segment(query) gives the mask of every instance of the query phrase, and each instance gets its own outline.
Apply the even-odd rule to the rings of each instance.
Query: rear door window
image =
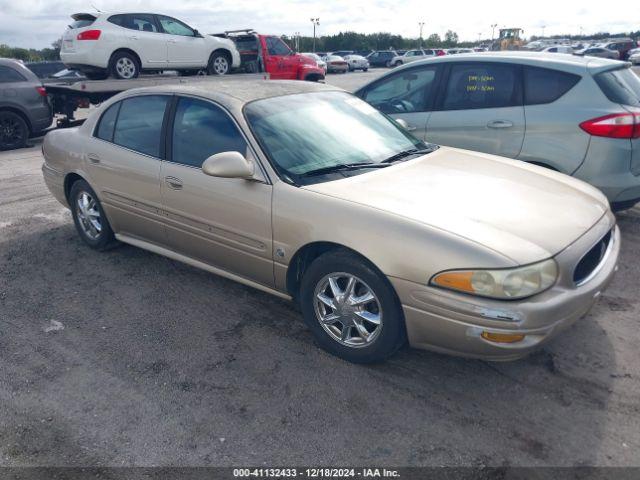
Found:
[[[118,102],[108,108],[102,116],[99,122],[98,127],[95,132],[95,136],[103,140],[111,142],[113,141],[114,130],[118,114],[121,104],[121,102]]]
[[[525,105],[534,105],[551,103],[557,100],[569,91],[580,81],[581,76],[556,70],[536,67],[524,67],[524,95]]]
[[[23,82],[27,79],[21,74],[15,70],[9,67],[5,66],[0,66],[0,83],[4,83]]]
[[[610,101],[621,104],[631,106],[640,106],[640,80],[636,74],[629,68],[620,69],[601,73],[595,76],[596,81],[603,92]]]
[[[452,64],[448,82],[442,106],[443,110],[459,110],[508,107],[522,104],[519,83],[518,67],[509,64],[495,63],[475,63]]]
[[[160,158],[161,135],[164,116],[169,96],[150,95],[124,99],[122,103],[115,128],[113,142],[119,145],[144,154]]]
[[[190,98],[181,98],[177,107],[173,126],[171,162],[182,164],[199,168],[208,157],[221,152],[236,151],[244,155],[246,154],[247,144],[236,126],[227,113],[220,108],[208,102]]]
[[[431,98],[434,91],[438,67],[434,65],[402,71],[385,79],[374,85],[362,94],[363,99],[384,113],[391,114],[416,112],[428,110],[431,103]]]
[[[157,33],[158,29],[153,15],[147,14],[121,14],[119,15],[115,15],[109,18],[109,22],[113,23],[122,27],[133,30]]]

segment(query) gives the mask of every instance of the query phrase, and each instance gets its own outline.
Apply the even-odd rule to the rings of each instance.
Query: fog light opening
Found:
[[[525,339],[525,334],[515,334],[499,333],[484,331],[481,333],[481,337],[488,341],[495,343],[507,343],[507,344],[520,342]]]

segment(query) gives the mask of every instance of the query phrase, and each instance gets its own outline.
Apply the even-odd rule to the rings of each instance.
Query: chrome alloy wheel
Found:
[[[129,79],[134,78],[136,71],[136,66],[134,62],[129,58],[125,57],[122,57],[117,60],[116,65],[116,70],[119,76],[124,79]]]
[[[343,345],[356,348],[368,346],[378,337],[382,328],[383,314],[379,300],[371,288],[359,278],[348,273],[332,273],[327,275],[317,284],[314,296],[316,317],[323,328],[333,339]]]
[[[228,72],[229,68],[229,63],[227,59],[223,56],[219,56],[214,59],[213,66],[213,68],[216,74],[220,75],[224,75]]]
[[[77,198],[76,207],[76,213],[81,227],[85,235],[92,240],[96,240],[100,235],[102,231],[101,217],[95,199],[90,194],[83,190]]]

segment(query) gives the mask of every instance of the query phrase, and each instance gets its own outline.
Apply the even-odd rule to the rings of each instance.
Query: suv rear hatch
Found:
[[[73,22],[67,26],[68,28],[63,35],[61,49],[64,52],[74,52],[76,40],[78,33],[87,27],[91,26],[97,18],[96,15],[88,13],[78,13],[71,15]]]
[[[609,100],[620,105],[626,111],[631,115],[635,117],[635,126],[629,140],[631,143],[631,171],[636,176],[640,175],[640,79],[631,69],[629,64],[597,73],[594,77],[600,88]]]

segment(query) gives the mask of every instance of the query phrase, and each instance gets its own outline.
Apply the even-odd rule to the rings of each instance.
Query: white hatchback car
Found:
[[[240,55],[233,42],[227,39],[201,34],[181,21],[165,15],[149,13],[80,13],[72,15],[73,21],[63,36],[60,56],[64,64],[69,68],[81,71],[90,79],[106,79],[111,73],[115,78],[124,79],[136,78],[141,71],[176,70],[185,74],[194,74],[204,69],[209,74],[225,75],[240,64]]]

